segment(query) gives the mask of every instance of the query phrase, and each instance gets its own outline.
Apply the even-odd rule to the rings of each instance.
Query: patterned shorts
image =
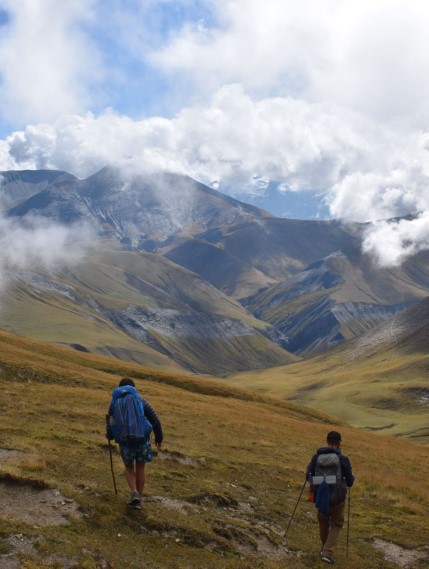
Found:
[[[140,463],[144,463],[151,462],[153,457],[151,445],[149,438],[148,440],[141,443],[129,443],[125,445],[120,445],[120,453],[123,461],[126,466],[130,466],[136,461]]]

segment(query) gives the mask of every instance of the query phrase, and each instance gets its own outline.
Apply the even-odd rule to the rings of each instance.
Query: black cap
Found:
[[[339,432],[335,431],[330,431],[327,436],[327,441],[338,442],[339,442],[343,439],[341,439],[341,435]]]

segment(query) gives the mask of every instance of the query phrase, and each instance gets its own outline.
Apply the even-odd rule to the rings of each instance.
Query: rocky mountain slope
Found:
[[[416,354],[429,355],[429,296],[420,302],[397,314],[386,322],[338,347],[330,353],[331,358],[334,354],[338,361],[348,362],[362,360],[367,360],[381,352],[386,353],[392,352],[404,356]]]
[[[17,205],[44,190],[54,183],[66,180],[76,180],[75,177],[65,172],[48,170],[40,170],[36,171],[30,170],[22,171],[8,171],[0,173],[0,209],[5,210],[12,208]]]
[[[335,252],[324,259],[310,265],[301,271],[243,301],[244,305],[257,317],[270,323],[288,339],[284,346],[293,353],[308,356],[366,332],[427,295],[428,291],[426,281],[429,277],[429,253],[422,253],[407,261],[401,267],[385,269],[376,266],[368,256],[362,254],[357,246],[352,249]]]
[[[51,275],[40,269],[36,271],[14,272],[12,283],[3,294],[4,305],[0,313],[0,327],[46,341],[65,343],[83,349],[151,365],[174,368],[180,368],[212,374],[288,363],[297,359],[268,338],[271,326],[254,318],[238,303],[192,273],[158,255],[129,251],[105,249],[93,253],[73,268],[60,268]]]
[[[278,219],[259,209],[230,198],[187,177],[170,174],[140,174],[106,168],[83,181],[63,172],[6,172],[2,173],[4,204],[13,204],[3,214],[18,220],[36,216],[65,224],[84,222],[94,230],[99,240],[87,254],[87,261],[71,275],[60,271],[53,276],[37,273],[24,284],[18,275],[19,287],[9,288],[6,299],[7,310],[0,315],[0,327],[51,341],[57,336],[60,341],[140,361],[150,352],[152,359],[206,373],[219,373],[284,364],[294,360],[291,354],[307,357],[361,334],[422,299],[429,293],[429,253],[423,252],[396,269],[380,269],[360,248],[363,225],[334,222]],[[50,279],[58,284],[45,286],[43,301],[34,286],[37,279]],[[23,306],[37,317],[37,331],[24,323]],[[57,292],[62,286],[76,288],[74,298]]]
[[[65,223],[77,221],[87,221],[102,235],[114,238],[130,248],[149,251],[168,246],[183,233],[189,236],[210,228],[230,224],[238,220],[256,217],[269,217],[268,213],[223,195],[185,176],[169,174],[145,175],[133,175],[114,168],[108,167],[82,181],[72,177],[59,177],[43,190],[8,211],[8,215],[18,217],[35,214]]]

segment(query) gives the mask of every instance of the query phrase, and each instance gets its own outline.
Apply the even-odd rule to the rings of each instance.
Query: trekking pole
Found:
[[[299,503],[301,499],[305,487],[307,483],[307,481],[306,479],[302,488],[299,496],[297,501],[292,515],[289,521],[289,522],[284,538],[286,539],[291,523],[293,519]]]
[[[110,438],[108,441],[109,447],[110,461],[112,476],[115,493],[117,495],[118,493],[116,485],[115,477],[114,472],[113,463],[112,452],[112,448]]]
[[[109,422],[109,414],[107,414],[106,417],[106,437],[108,438],[108,442],[110,459],[110,463],[115,494],[116,495],[118,494],[114,472],[113,464],[112,449],[110,437],[109,439],[107,435],[108,434]]]
[[[348,511],[347,528],[347,532],[346,551],[346,558],[348,558],[349,550],[349,543],[350,523],[350,516],[351,496],[351,488],[349,488],[348,491]]]

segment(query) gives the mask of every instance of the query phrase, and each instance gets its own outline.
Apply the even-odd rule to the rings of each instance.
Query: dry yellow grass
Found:
[[[352,496],[352,530],[348,569],[392,568],[371,545],[374,537],[395,541],[405,548],[425,547],[429,538],[427,515],[429,510],[428,449],[410,442],[359,431],[307,408],[227,386],[221,381],[169,374],[99,357],[86,355],[0,334],[0,377],[2,424],[0,448],[16,449],[34,457],[45,457],[45,461],[15,459],[0,465],[2,480],[33,481],[55,488],[78,502],[85,517],[62,527],[35,527],[16,519],[0,519],[0,545],[13,533],[39,540],[38,554],[23,556],[23,568],[54,567],[51,555],[60,553],[82,569],[99,569],[102,559],[109,561],[114,569],[254,568],[279,569],[288,566],[299,569],[318,567],[317,528],[314,506],[302,501],[286,542],[283,535],[303,483],[306,464],[331,427],[340,429],[357,477]],[[104,438],[104,418],[113,388],[124,374],[135,377],[137,386],[154,406],[162,419],[165,433],[165,452],[148,467],[147,493],[143,512],[129,512],[124,504],[127,492],[119,457],[115,449],[114,460],[119,496],[113,494],[107,443]],[[337,555],[340,565],[345,565],[344,534]]]

